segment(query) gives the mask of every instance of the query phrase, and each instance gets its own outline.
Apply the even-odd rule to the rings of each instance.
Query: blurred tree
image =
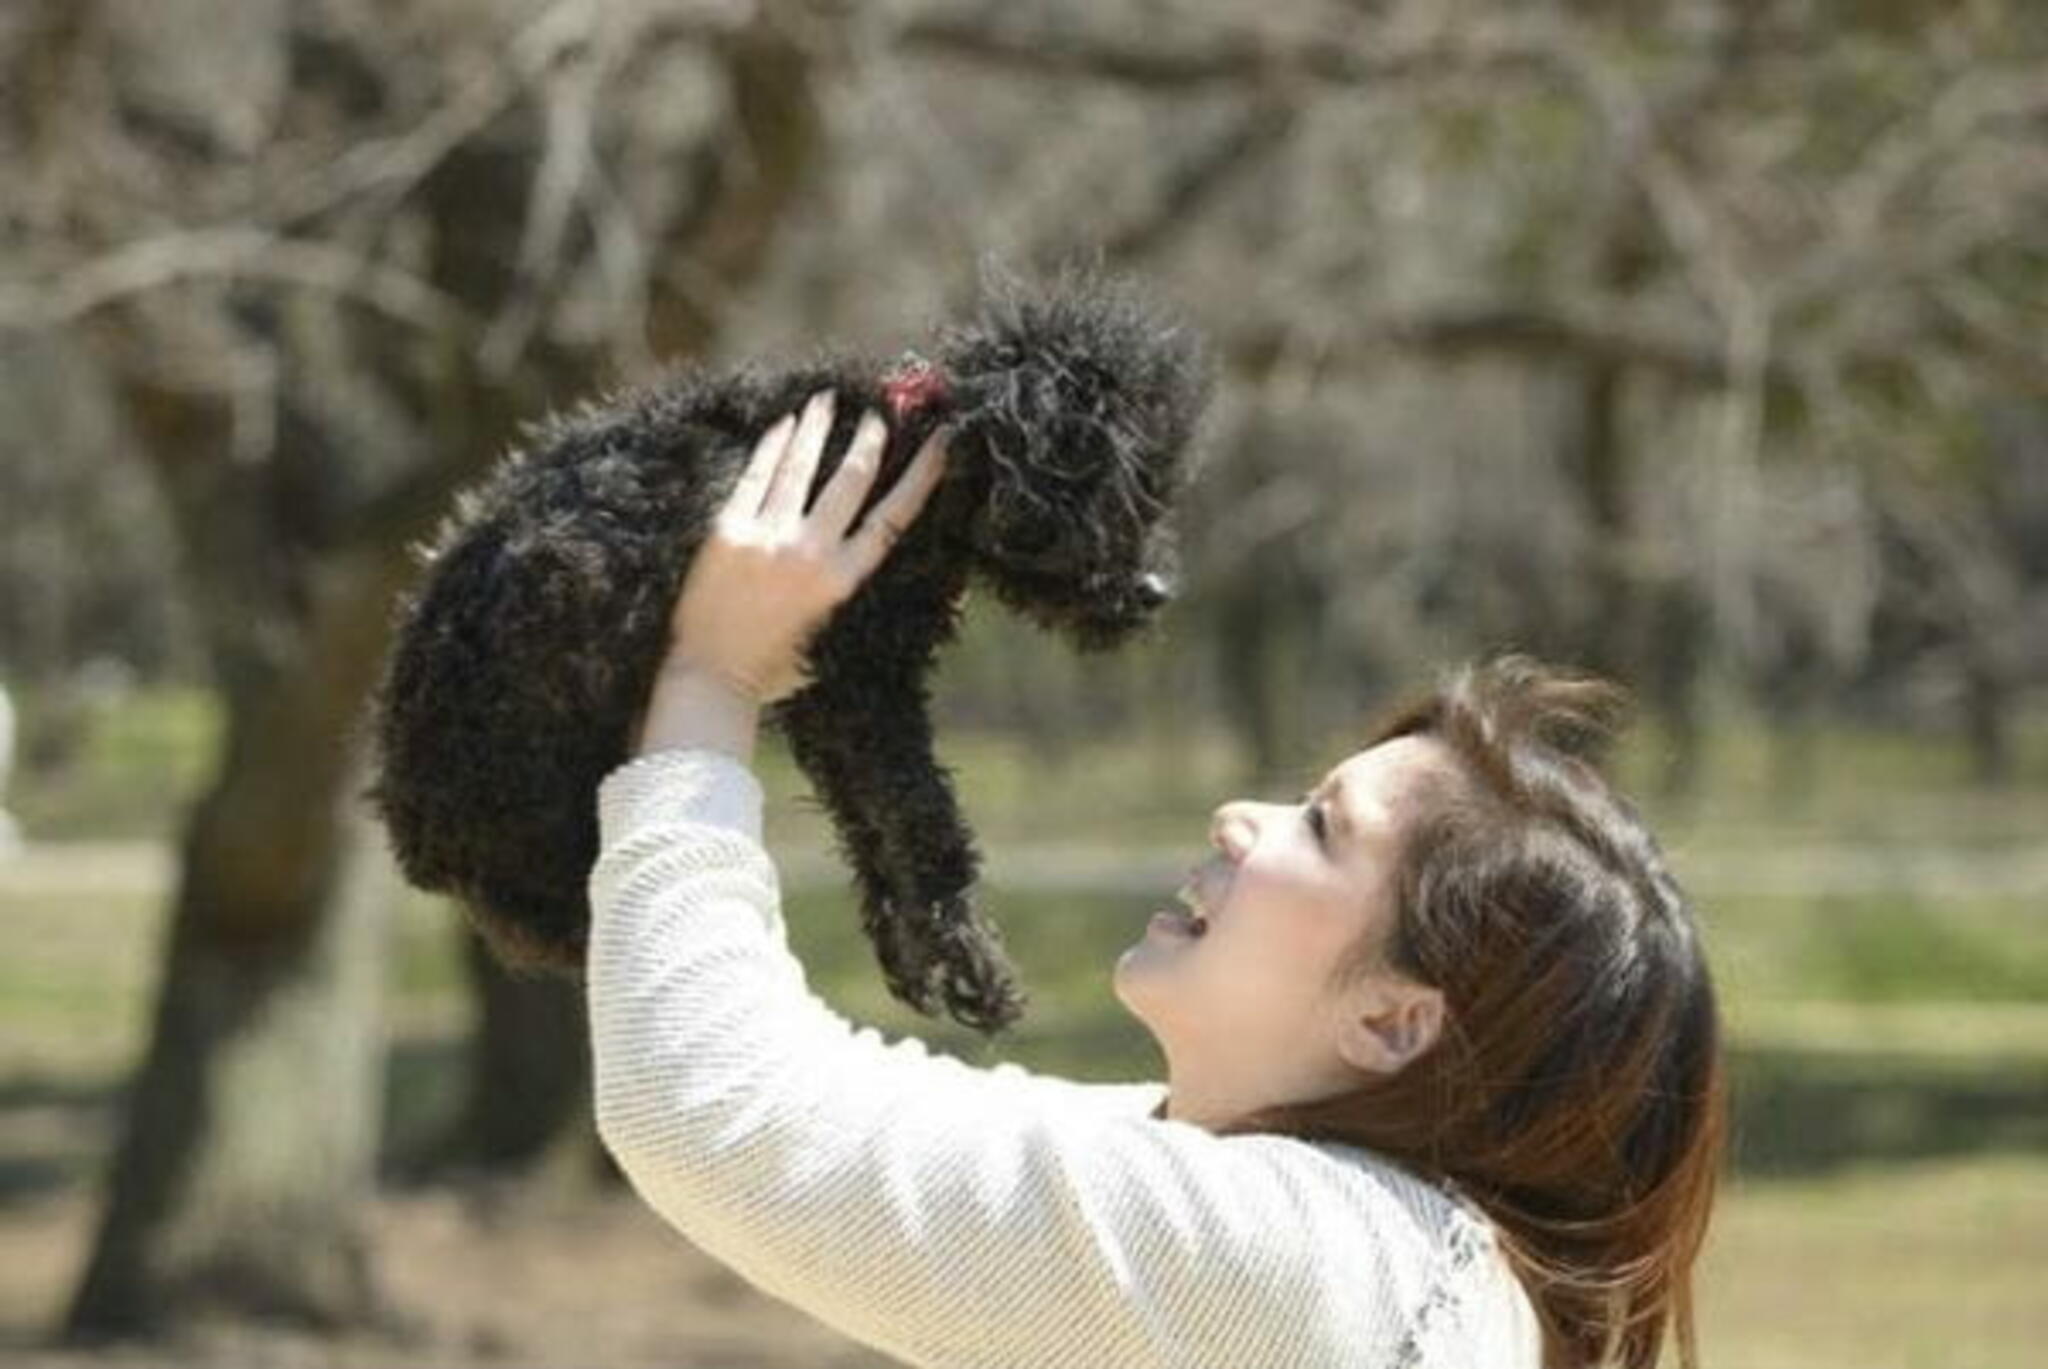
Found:
[[[815,127],[802,55],[771,18],[701,30],[679,69],[643,65],[688,32],[647,43],[646,15],[609,17],[585,6],[535,6],[508,43],[454,4],[420,11],[398,27],[351,6],[271,2],[222,13],[219,45],[190,42],[204,28],[137,4],[37,7],[7,50],[16,114],[9,146],[38,221],[11,225],[24,258],[57,276],[22,312],[91,338],[166,497],[228,728],[219,772],[188,826],[154,1028],[123,1122],[103,1224],[68,1320],[74,1335],[129,1331],[209,1307],[334,1324],[380,1319],[386,1310],[362,1224],[377,1157],[381,971],[392,868],[360,811],[359,707],[383,655],[391,602],[417,571],[410,551],[540,401],[588,388],[599,351],[563,297],[579,269],[632,301],[599,321],[683,356],[707,349],[720,310],[648,262],[656,247],[732,291],[762,266],[777,218],[800,180]],[[473,959],[487,1006],[470,1152],[528,1155],[574,1108],[582,1077],[581,1012],[567,987],[507,988],[487,956]],[[645,83],[680,74],[715,86],[719,113],[692,126],[598,117],[624,67]],[[678,154],[641,193],[669,201],[626,226],[593,158],[637,136]],[[536,1115],[491,1105],[497,1092],[548,1100]]]

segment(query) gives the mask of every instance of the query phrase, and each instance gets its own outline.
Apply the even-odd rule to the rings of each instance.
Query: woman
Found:
[[[765,434],[676,598],[672,654],[651,694],[631,758],[601,785],[588,972],[598,1129],[639,1193],[677,1229],[760,1287],[908,1363],[958,1369],[1161,1366],[1652,1366],[1669,1335],[1692,1363],[1690,1272],[1707,1220],[1723,1129],[1715,1002],[1690,915],[1647,830],[1576,752],[1597,736],[1618,699],[1609,686],[1554,675],[1519,657],[1468,670],[1388,723],[1297,804],[1227,803],[1214,814],[1211,856],[1115,966],[1114,990],[1160,1043],[1168,1079],[1161,1085],[1084,1085],[1003,1065],[984,1070],[852,1027],[809,993],[785,939],[775,869],[760,845],[761,789],[748,769],[758,709],[800,686],[800,644],[876,567],[943,475],[936,437],[856,528],[886,434],[878,417],[863,419],[841,468],[804,510],[831,415],[827,394]]]

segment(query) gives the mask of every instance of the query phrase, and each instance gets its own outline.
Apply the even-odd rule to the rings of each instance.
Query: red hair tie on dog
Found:
[[[948,398],[949,386],[944,374],[936,365],[910,352],[904,360],[881,379],[881,386],[893,420],[898,423],[930,404]]]

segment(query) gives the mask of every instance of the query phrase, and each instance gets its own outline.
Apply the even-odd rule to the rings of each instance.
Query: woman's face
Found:
[[[1396,919],[1391,881],[1407,817],[1433,781],[1455,777],[1455,760],[1445,744],[1424,734],[1392,739],[1347,758],[1297,803],[1229,802],[1216,809],[1209,834],[1216,853],[1194,871],[1182,895],[1193,907],[1155,913],[1140,940],[1119,956],[1113,980],[1118,997],[1152,1032],[1166,1055],[1176,1094],[1183,1078],[1200,1091],[1241,1094],[1248,1089],[1286,1093],[1257,1102],[1299,1101],[1339,1090],[1374,1062],[1361,1058],[1356,1016],[1382,1007],[1414,985],[1383,961],[1360,985],[1331,986],[1332,970],[1361,937],[1383,957]]]

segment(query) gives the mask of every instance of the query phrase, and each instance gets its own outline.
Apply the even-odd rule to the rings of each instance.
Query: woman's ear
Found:
[[[1441,990],[1404,979],[1378,979],[1364,985],[1353,995],[1339,1024],[1337,1045],[1341,1056],[1354,1067],[1369,1073],[1392,1075],[1434,1046],[1443,1028],[1444,1008]]]

